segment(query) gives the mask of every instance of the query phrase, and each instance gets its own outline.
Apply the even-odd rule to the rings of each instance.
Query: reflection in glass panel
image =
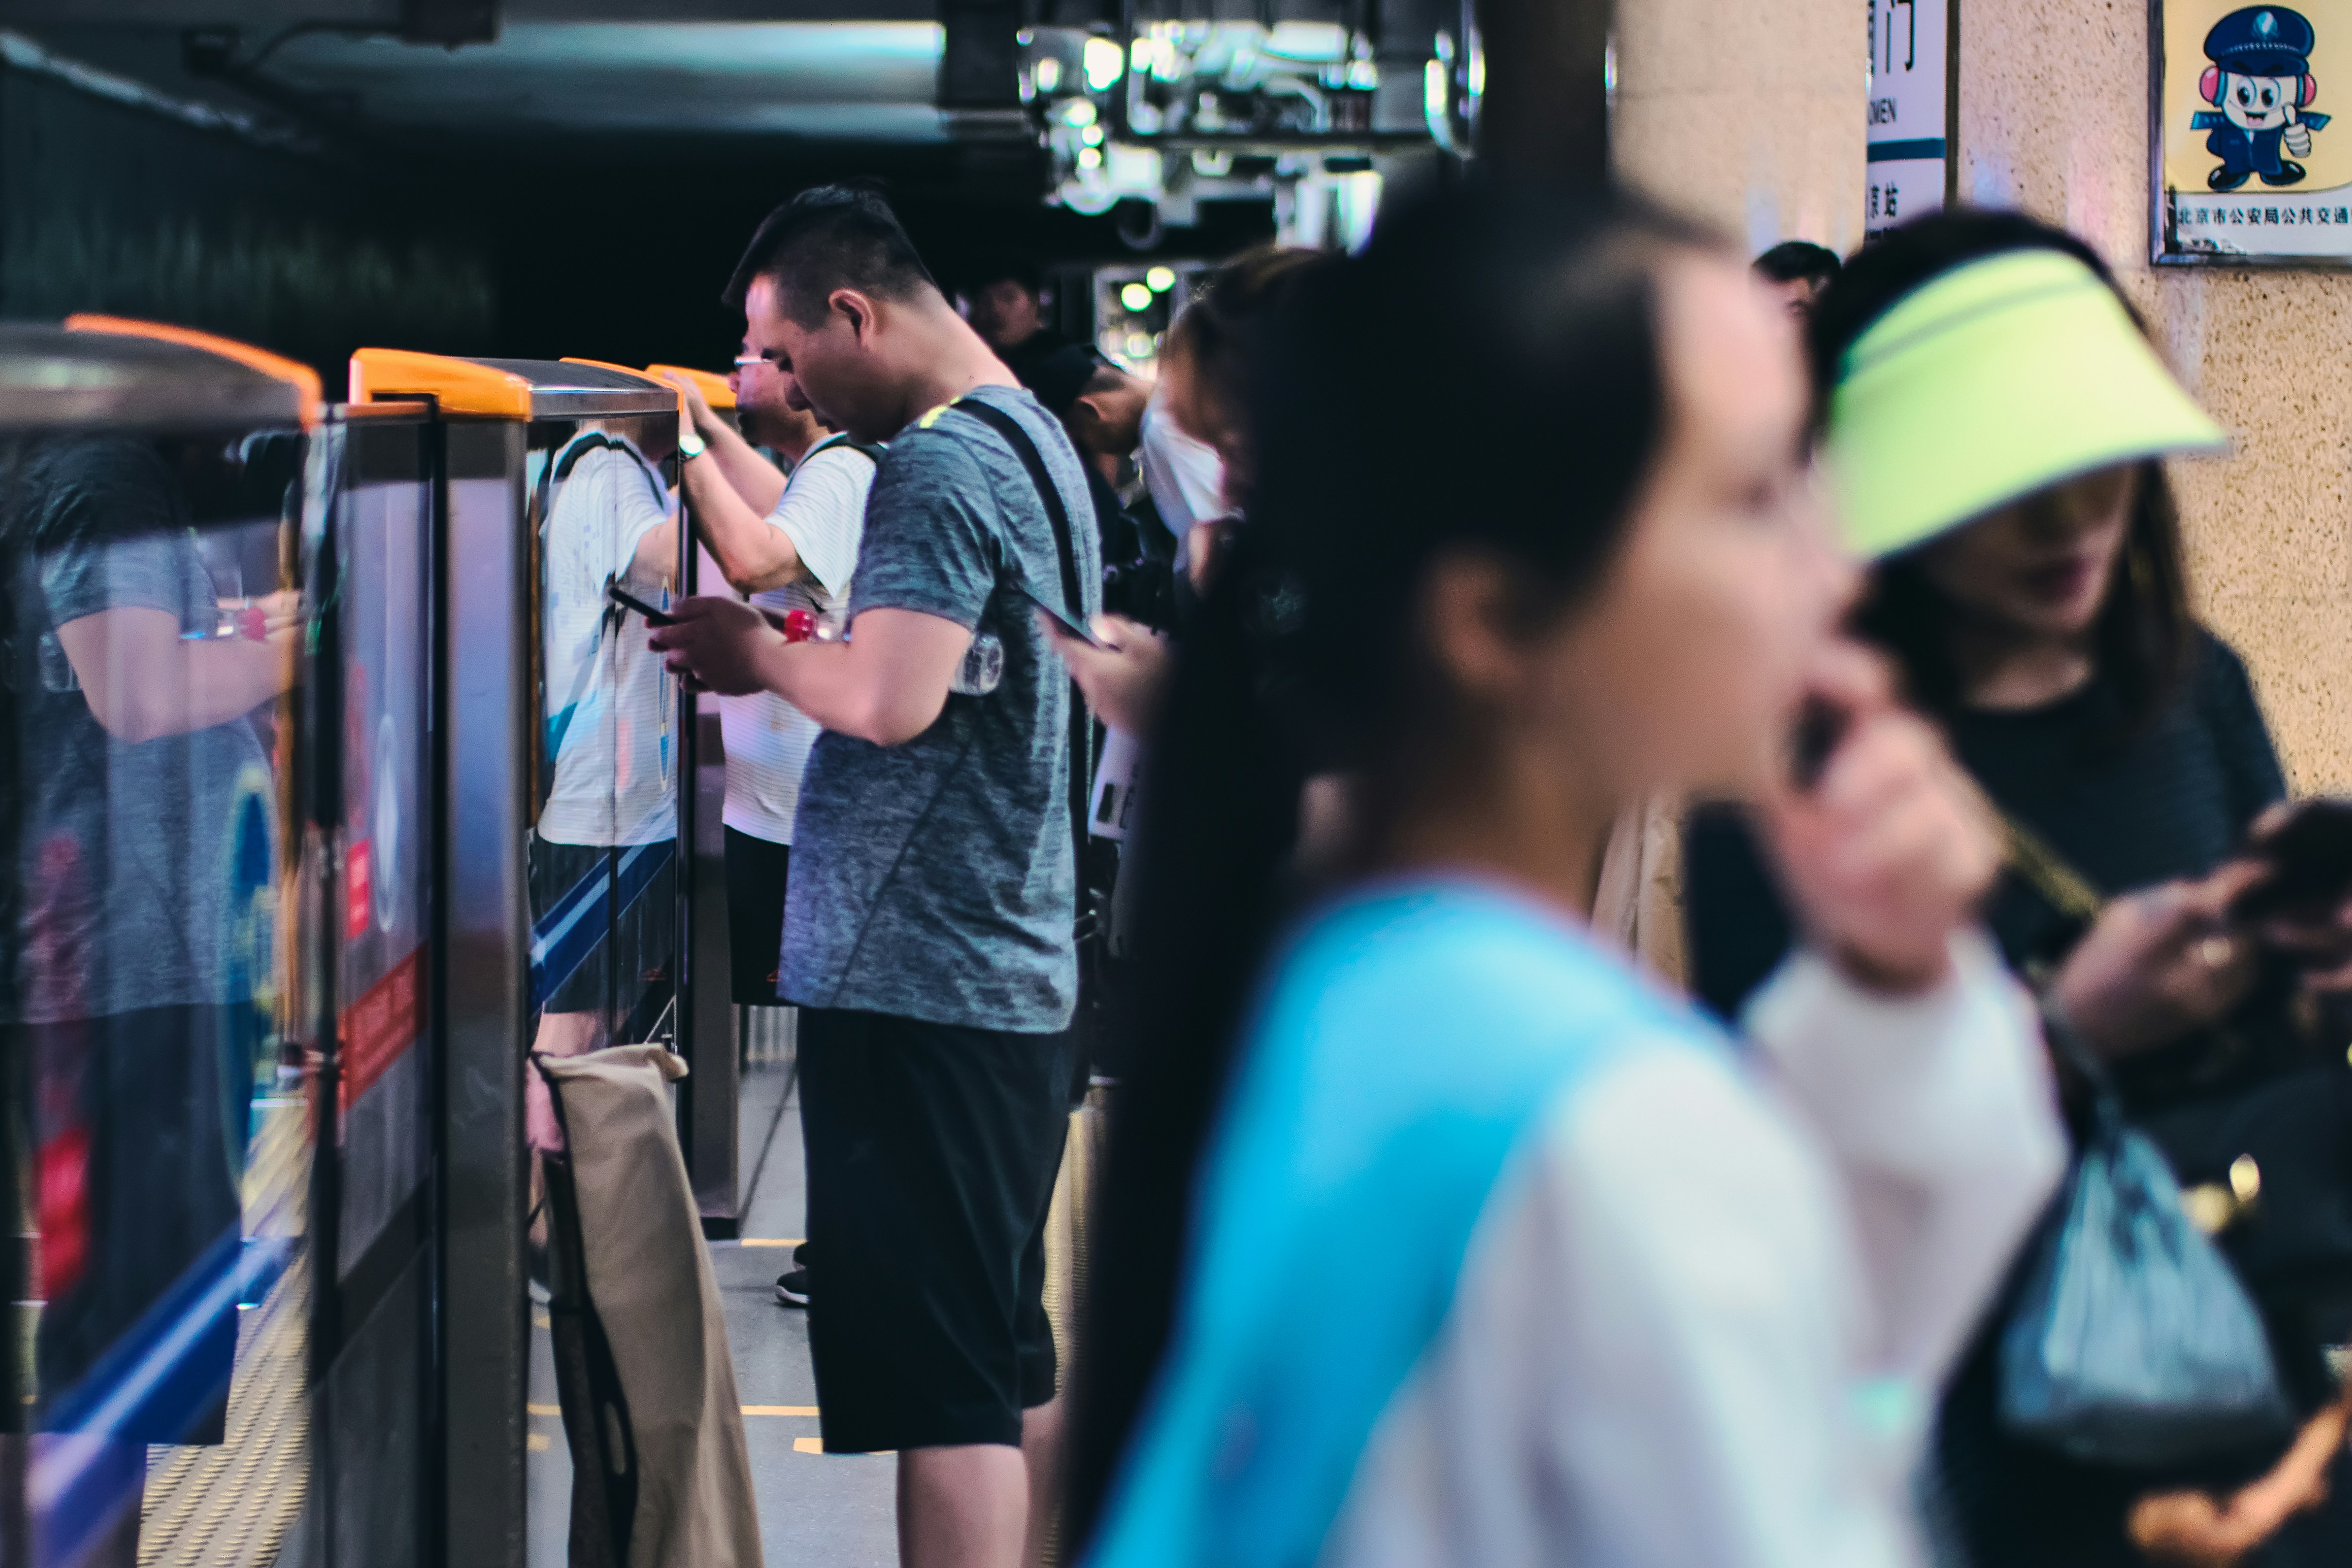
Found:
[[[287,986],[283,698],[292,681],[299,606],[288,584],[289,498],[299,498],[300,437],[268,434],[155,440],[94,435],[18,440],[0,451],[0,560],[6,567],[5,812],[15,931],[0,1005],[27,1075],[35,1385],[27,1492],[35,1563],[132,1563],[229,1515],[236,1561],[267,1562],[302,1502],[307,1118],[299,1061],[282,1053]]]
[[[612,596],[614,588],[660,608],[674,590],[678,542],[673,502],[648,444],[656,421],[612,418],[558,428],[563,437],[535,453],[534,520],[539,530],[541,721],[540,771],[543,795],[531,843],[534,994],[541,1009],[537,1048],[564,1055],[652,1037],[669,1004],[673,973],[677,686],[646,642],[645,619]]]
[[[677,686],[646,643],[646,621],[614,596],[614,589],[658,609],[667,606],[677,586],[678,540],[676,503],[660,466],[677,443],[674,414],[533,426],[530,477],[538,562],[539,794],[529,858],[535,1051],[562,1057],[674,1036],[677,924]],[[546,1158],[532,1161],[532,1272],[552,1297],[533,1313],[529,1484],[530,1562],[558,1562],[574,1528],[571,1464],[555,1412],[591,1410],[577,1317],[564,1307],[581,1292],[560,1241],[550,1258],[550,1229],[572,1215],[565,1136],[543,1079],[526,1071],[526,1133]]]

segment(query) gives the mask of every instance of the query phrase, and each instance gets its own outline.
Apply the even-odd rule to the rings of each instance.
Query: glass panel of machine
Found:
[[[268,1561],[301,1503],[301,1489],[252,1479],[301,1474],[307,1279],[301,1247],[310,1156],[302,1052],[287,1043],[289,729],[286,704],[303,613],[289,580],[305,447],[298,433],[228,431],[163,437],[93,432],[17,437],[0,449],[0,564],[6,570],[5,742],[12,751],[0,801],[14,933],[1,1003],[29,1075],[35,1325],[28,1504],[36,1563],[150,1560],[186,1532],[234,1521],[232,1561]]]
[[[421,474],[400,482],[358,473],[338,498],[338,619],[342,641],[342,879],[340,908],[332,912],[341,956],[338,984],[343,1218],[338,1246],[341,1272],[351,1272],[423,1180],[430,1151],[428,1061],[421,1047],[425,996],[425,873],[430,853],[425,781],[427,765],[428,489]],[[355,466],[370,441],[387,449],[377,461],[406,455],[415,469],[415,427],[342,432]]]
[[[616,595],[625,595],[658,610],[673,599],[678,548],[676,512],[662,467],[674,417],[600,419],[533,425],[530,482],[539,560],[540,801],[530,855],[536,1048],[562,1055],[667,1035],[675,973],[677,687],[646,643],[646,621]]]

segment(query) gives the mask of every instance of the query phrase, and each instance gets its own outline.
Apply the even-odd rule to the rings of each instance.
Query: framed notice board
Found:
[[[2229,0],[2154,0],[2151,15],[2151,236],[2153,258],[2160,264],[2339,266],[2352,259],[2352,120],[2337,118],[2352,101],[2352,0],[2297,0],[2292,6]]]

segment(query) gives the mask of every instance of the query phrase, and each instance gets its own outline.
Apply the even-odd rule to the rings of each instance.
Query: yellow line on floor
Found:
[[[802,1454],[823,1454],[822,1439],[815,1437],[800,1437],[793,1440],[793,1451]]]
[[[747,1405],[740,1407],[743,1415],[814,1418],[819,1415],[819,1407],[814,1405]],[[557,1416],[562,1414],[560,1405],[527,1403],[526,1411],[530,1416]]]
[[[763,1238],[745,1237],[740,1239],[740,1245],[748,1247],[794,1247],[803,1244],[803,1238]]]
[[[542,1452],[550,1450],[551,1447],[551,1439],[548,1435],[534,1433],[527,1436],[527,1447],[530,1451]]]

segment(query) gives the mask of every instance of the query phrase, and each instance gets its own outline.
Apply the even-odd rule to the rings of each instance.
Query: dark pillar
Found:
[[[1495,168],[1528,178],[1581,184],[1599,183],[1608,177],[1610,163],[1605,65],[1612,9],[1612,0],[1474,0],[1483,43],[1485,82],[1477,132],[1479,157]]]

